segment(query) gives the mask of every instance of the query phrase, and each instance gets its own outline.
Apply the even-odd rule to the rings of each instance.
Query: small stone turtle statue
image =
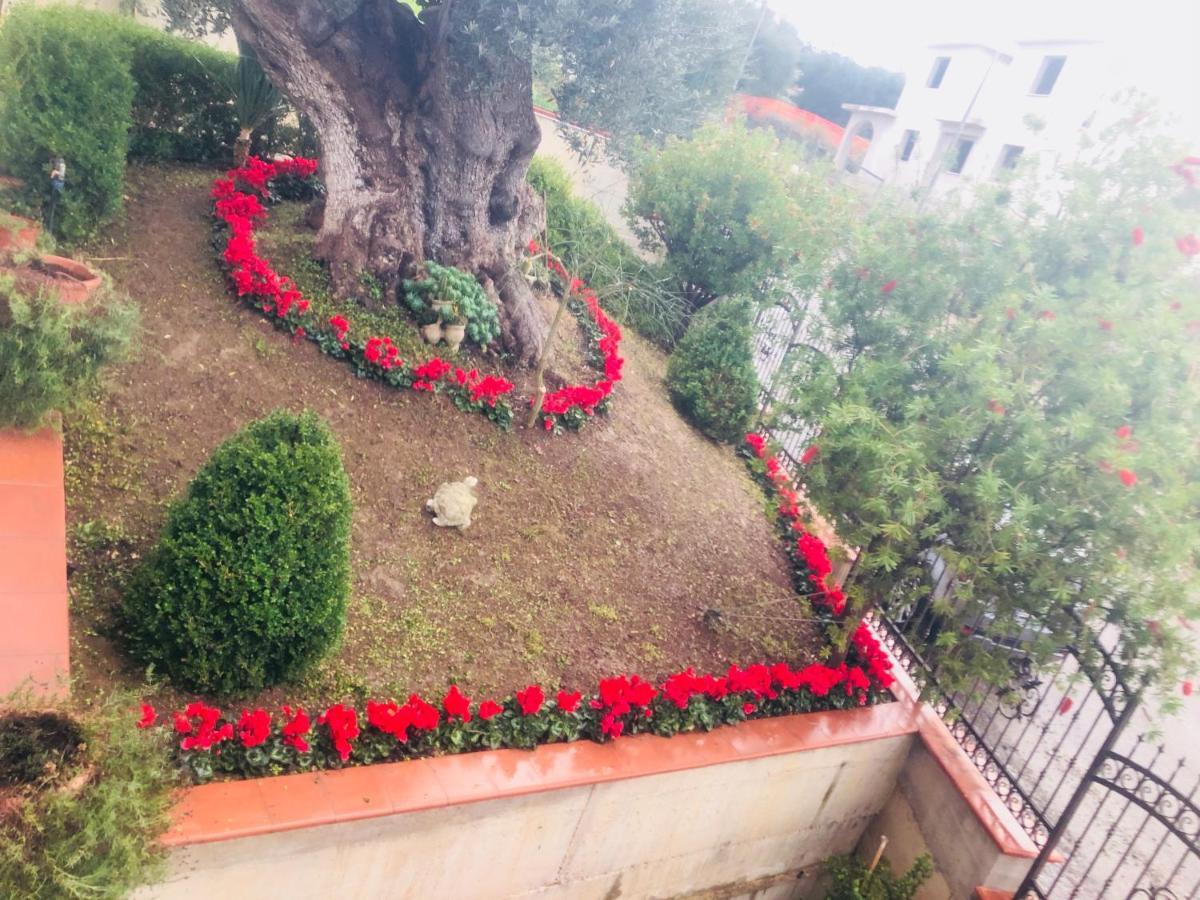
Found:
[[[431,499],[427,500],[426,507],[434,512],[433,524],[443,527],[456,527],[464,531],[471,523],[471,514],[477,502],[474,490],[479,481],[474,477],[470,475],[461,481],[441,484]]]

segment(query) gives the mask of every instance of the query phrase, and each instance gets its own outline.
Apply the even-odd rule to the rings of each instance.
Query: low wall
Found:
[[[172,849],[167,880],[140,892],[142,898],[180,898],[201,895],[244,896],[253,884],[294,900],[311,897],[611,898],[721,897],[792,898],[807,894],[805,873],[831,853],[848,853],[891,796],[912,745],[915,728],[910,707],[897,703],[871,708],[784,717],[667,739],[642,735],[603,745],[581,742],[523,751],[485,752],[312,774],[205,785],[185,792],[165,841]]]
[[[62,438],[56,423],[35,432],[0,429],[0,622],[0,697],[18,689],[45,695],[61,695],[68,691],[69,649],[65,506]]]

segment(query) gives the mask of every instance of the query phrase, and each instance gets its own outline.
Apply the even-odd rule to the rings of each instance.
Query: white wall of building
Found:
[[[862,168],[883,181],[908,189],[922,189],[934,181],[934,194],[944,194],[968,184],[988,181],[1001,173],[1007,147],[1021,148],[1021,159],[1049,156],[1048,162],[1076,153],[1081,130],[1111,90],[1102,45],[1092,42],[1068,41],[1027,41],[1000,49],[977,44],[941,44],[928,47],[907,66],[905,88],[894,111],[853,109],[848,136],[860,121],[870,121],[875,133]],[[1036,93],[1036,85],[1048,57],[1065,57],[1061,71],[1048,95]],[[974,141],[960,173],[951,171],[959,138]],[[930,78],[938,57],[950,60],[939,86],[931,86]],[[901,159],[909,131],[918,135],[908,159]]]

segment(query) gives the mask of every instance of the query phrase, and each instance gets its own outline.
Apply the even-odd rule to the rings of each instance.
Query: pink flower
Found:
[[[1144,230],[1140,227],[1135,227],[1131,233],[1131,240],[1134,247],[1140,246],[1144,243],[1145,237]]]
[[[1114,433],[1120,440],[1126,440],[1130,438],[1132,434],[1132,427],[1128,423],[1117,428]]]
[[[1059,715],[1065,715],[1073,708],[1073,700],[1069,697],[1064,697],[1060,703],[1057,711]]]
[[[1193,233],[1176,239],[1176,245],[1180,252],[1189,257],[1200,254],[1200,239]]]
[[[1138,479],[1137,474],[1128,469],[1122,469],[1117,473],[1123,485],[1128,488],[1132,488],[1137,483]]]
[[[894,291],[897,285],[897,279],[891,279],[882,286],[881,290],[883,294],[889,294]]]

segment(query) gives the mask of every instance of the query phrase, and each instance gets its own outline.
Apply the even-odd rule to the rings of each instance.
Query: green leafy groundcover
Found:
[[[669,737],[682,732],[703,731],[752,719],[823,710],[855,708],[888,700],[891,663],[866,625],[862,625],[847,660],[835,668],[817,662],[797,670],[785,662],[730,667],[723,676],[697,675],[691,668],[672,674],[656,686],[635,675],[602,679],[593,695],[560,690],[551,699],[541,685],[533,684],[502,700],[474,701],[453,684],[437,705],[413,693],[403,704],[394,700],[368,701],[362,710],[340,702],[316,714],[286,705],[277,712],[259,708],[227,716],[218,708],[198,701],[173,714],[161,718],[152,706],[144,703],[139,727],[173,729],[183,769],[199,783],[221,774],[252,777],[333,768],[484,749],[519,748],[585,739],[603,742],[642,732]]]
[[[507,399],[515,386],[503,377],[464,370],[436,357],[414,367],[400,358],[398,349],[389,336],[372,336],[362,343],[349,338],[350,322],[338,314],[323,323],[311,312],[309,303],[290,279],[275,272],[268,260],[258,255],[253,229],[268,216],[259,196],[270,197],[272,183],[278,178],[309,180],[316,174],[317,160],[300,158],[270,162],[251,156],[243,167],[232,169],[213,182],[214,213],[221,225],[221,258],[236,294],[297,338],[309,338],[328,355],[349,360],[361,377],[373,377],[393,387],[448,394],[459,409],[477,411],[507,430],[515,417]],[[624,360],[618,353],[622,337],[619,327],[603,311],[595,294],[577,278],[571,277],[562,262],[547,250],[532,242],[528,249],[558,278],[571,310],[593,342],[588,359],[603,375],[593,385],[569,385],[544,396],[540,412],[545,430],[557,432],[580,429],[595,412],[605,412],[614,387],[621,379]]]

